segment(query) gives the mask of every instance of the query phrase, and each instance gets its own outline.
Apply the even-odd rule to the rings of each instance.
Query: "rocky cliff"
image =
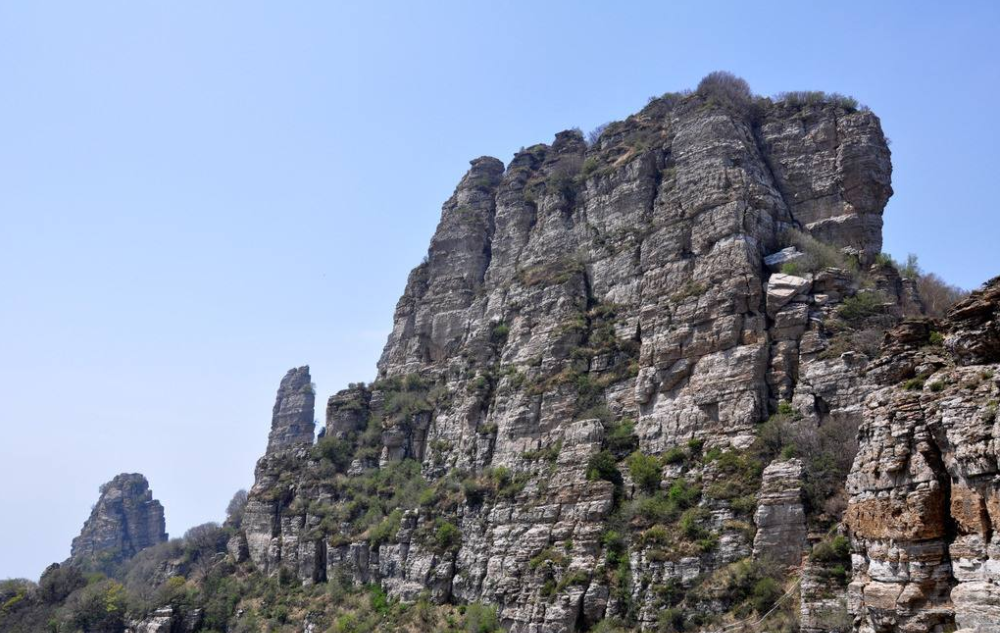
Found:
[[[61,632],[100,625],[111,631],[317,631],[430,630],[532,633],[655,631],[996,632],[1000,614],[997,402],[1000,397],[1000,278],[952,309],[945,321],[926,320],[916,288],[881,251],[882,211],[892,192],[890,154],[877,117],[848,98],[809,92],[759,99],[736,77],[713,74],[694,93],[668,94],[586,139],[573,129],[519,151],[507,165],[489,156],[476,159],[445,204],[425,260],[410,273],[373,383],[354,383],[330,398],[316,439],[315,397],[308,366],[291,369],[279,383],[266,452],[256,464],[254,487],[223,526],[208,523],[163,546],[163,513],[140,475],[122,475],[109,484],[73,549],[73,561],[127,562],[114,579],[88,584],[75,565],[49,568],[34,594],[28,585],[0,585],[0,602],[35,606],[0,613],[0,624],[51,622]]]
[[[645,628],[733,622],[767,611],[778,596],[751,605],[748,590],[727,585],[793,577],[773,570],[800,564],[810,544],[840,517],[842,492],[797,460],[784,461],[759,437],[763,422],[809,438],[832,427],[852,439],[872,387],[863,377],[883,330],[920,306],[910,284],[880,257],[882,210],[891,193],[889,152],[877,116],[835,100],[808,103],[743,99],[708,89],[689,95],[666,95],[624,121],[609,124],[591,145],[576,130],[559,133],[552,144],[526,147],[506,166],[495,158],[476,158],[444,208],[425,261],[410,273],[374,383],[354,386],[330,398],[322,441],[314,447],[273,445],[259,462],[243,528],[229,548],[267,574],[288,574],[307,584],[338,578],[382,585],[393,598],[497,604],[503,625],[514,632],[583,630],[608,617]],[[829,630],[818,615],[813,630]],[[272,438],[283,433],[276,415]]]
[[[859,631],[947,631],[990,632],[1000,630],[1000,543],[996,532],[1000,516],[1000,428],[997,413],[1000,394],[1000,282],[1000,277],[952,308],[943,322],[907,322],[890,333],[885,354],[868,373],[880,387],[867,398],[860,436],[860,450],[849,480],[850,502],[845,519],[854,539],[854,576],[849,597]]]
[[[280,383],[272,416],[272,425],[268,440],[267,453],[297,445],[312,445],[315,438],[315,424],[314,417],[315,397],[308,366],[289,370]]]
[[[146,478],[140,474],[121,474],[101,486],[99,498],[80,533],[72,542],[70,563],[92,569],[111,570],[144,549],[166,541],[164,510],[160,502],[154,499]]]

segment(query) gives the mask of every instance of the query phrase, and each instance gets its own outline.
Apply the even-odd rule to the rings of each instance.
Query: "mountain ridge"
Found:
[[[900,481],[898,494],[865,473],[878,470],[890,439],[877,414],[884,398],[911,398],[916,379],[929,406],[954,390],[929,379],[946,370],[973,374],[996,361],[996,283],[954,308],[951,322],[906,320],[925,311],[914,281],[881,253],[882,212],[892,192],[890,152],[877,117],[848,98],[820,93],[789,93],[777,101],[756,98],[741,79],[714,72],[691,94],[668,94],[588,140],[572,129],[517,152],[508,165],[492,157],[475,158],[443,208],[425,260],[410,273],[372,384],[357,383],[329,398],[318,440],[314,443],[315,397],[308,366],[289,369],[277,392],[267,450],[256,464],[254,486],[222,527],[199,530],[179,543],[152,544],[118,561],[130,603],[122,602],[112,631],[260,630],[265,626],[297,631],[502,629],[516,633],[636,630],[728,630],[766,617],[769,631],[914,631],[959,625],[971,633],[990,631],[995,596],[993,523],[953,510],[951,493],[930,536],[888,535],[873,529],[909,500],[910,482]],[[938,553],[932,584],[883,568],[902,564],[894,547],[923,556],[929,539]],[[969,475],[947,455],[952,439],[936,442],[941,461],[910,473],[914,485]],[[997,473],[982,467],[964,497],[991,516]],[[55,617],[57,630],[77,630],[71,591]],[[74,588],[109,601],[114,579]],[[970,398],[977,403],[997,392],[995,380],[982,378]],[[978,429],[959,442],[995,452]],[[950,511],[959,518],[960,538],[940,532]],[[72,566],[47,570],[42,584],[72,575]],[[958,361],[935,359],[942,344]],[[887,493],[896,505],[871,502]]]

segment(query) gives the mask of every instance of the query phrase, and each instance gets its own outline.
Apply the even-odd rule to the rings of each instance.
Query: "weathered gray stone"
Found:
[[[1000,619],[1000,543],[996,530],[1000,517],[1000,447],[996,444],[1000,365],[991,355],[993,332],[988,321],[1000,305],[1000,278],[952,309],[945,323],[907,322],[888,335],[885,351],[870,374],[885,385],[871,394],[865,403],[860,449],[848,481],[851,498],[844,520],[851,531],[854,548],[850,606],[864,633],[891,629],[906,633],[958,627],[970,633],[996,633]],[[948,330],[949,353],[944,354],[928,346],[931,327]],[[926,382],[898,384],[915,373]]]
[[[395,536],[377,546],[345,525],[332,528],[309,508],[346,503],[304,444],[269,452],[259,463],[243,523],[250,560],[266,574],[285,568],[307,583],[342,574],[358,585],[377,581],[394,597],[410,601],[426,589],[435,601],[496,603],[503,626],[513,633],[549,633],[586,629],[602,619],[634,613],[643,629],[655,627],[663,609],[657,591],[674,586],[684,593],[721,568],[753,555],[752,528],[728,499],[699,501],[713,543],[639,544],[639,529],[630,532],[627,561],[630,596],[612,585],[605,534],[617,495],[641,494],[628,476],[618,493],[611,482],[587,479],[587,462],[606,447],[605,427],[596,417],[633,421],[640,451],[655,455],[700,439],[706,448],[746,449],[780,399],[791,402],[809,424],[859,417],[867,358],[854,354],[825,356],[831,335],[825,326],[842,300],[858,291],[857,280],[845,271],[825,270],[807,278],[767,272],[795,254],[781,249],[789,226],[840,246],[854,246],[865,260],[881,249],[881,211],[890,192],[888,153],[875,115],[822,105],[804,114],[779,105],[763,107],[758,119],[695,95],[678,101],[654,100],[645,110],[610,128],[590,147],[578,132],[560,132],[552,144],[524,148],[507,167],[489,157],[476,159],[445,205],[425,262],[411,272],[372,386],[344,390],[328,402],[326,433],[339,438],[358,437],[371,421],[382,424],[378,445],[346,465],[346,477],[362,477],[402,459],[415,459],[432,482],[455,471],[480,480],[501,468],[520,485],[446,511],[409,508]],[[797,563],[805,547],[804,516],[790,462],[769,471],[758,515],[758,555]],[[422,538],[445,518],[460,528],[461,544],[444,552]],[[706,484],[716,473],[696,461],[663,470],[664,488],[680,477]],[[722,600],[697,605],[707,613],[722,613],[727,607]]]
[[[101,495],[84,525],[79,536],[73,539],[70,561],[76,564],[109,571],[142,550],[167,540],[163,506],[153,498],[147,480],[142,474],[121,474],[100,487]]]
[[[811,279],[780,273],[775,273],[768,279],[766,293],[768,314],[773,318],[781,308],[798,297],[807,293],[811,286]]]
[[[775,272],[781,269],[785,264],[793,262],[802,258],[803,254],[795,246],[790,246],[764,257],[764,264],[771,270]]]
[[[314,442],[315,428],[314,413],[315,397],[308,366],[289,370],[280,383],[273,411],[271,431],[269,435],[267,451],[269,453],[297,445],[310,445]]]
[[[764,471],[758,505],[754,519],[757,527],[754,543],[754,557],[790,566],[801,563],[807,540],[806,519],[802,499],[802,463],[798,458],[770,463]]]

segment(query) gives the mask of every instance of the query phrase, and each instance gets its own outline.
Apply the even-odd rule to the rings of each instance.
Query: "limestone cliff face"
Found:
[[[855,545],[851,605],[859,632],[955,630],[982,633],[1000,631],[1000,540],[996,534],[1000,518],[1000,423],[997,416],[1000,387],[1000,277],[952,308],[943,323],[912,322],[893,330],[886,352],[869,373],[883,385],[868,397],[860,437],[860,450],[848,482],[851,498],[846,517]],[[931,333],[944,333],[944,347]]]
[[[889,152],[876,115],[832,105],[765,104],[743,111],[694,95],[653,100],[642,112],[609,126],[591,147],[578,132],[560,132],[552,144],[526,147],[506,166],[494,158],[477,158],[444,207],[425,262],[411,272],[372,386],[354,386],[329,400],[325,431],[328,458],[274,430],[268,454],[259,462],[241,537],[255,566],[271,574],[284,568],[308,583],[343,574],[357,582],[379,582],[394,596],[410,600],[427,590],[435,601],[485,601],[498,605],[504,625],[512,631],[568,631],[586,628],[603,617],[627,617],[648,628],[682,596],[692,611],[725,612],[722,600],[695,597],[694,586],[714,571],[754,555],[754,516],[761,523],[756,555],[795,564],[807,548],[804,512],[794,480],[801,472],[792,461],[769,469],[771,489],[747,504],[726,493],[726,467],[710,460],[664,465],[656,488],[704,487],[695,503],[701,538],[667,547],[642,533],[641,521],[621,525],[617,507],[641,494],[621,461],[633,448],[657,457],[668,451],[740,451],[754,443],[758,427],[784,400],[792,405],[802,426],[861,420],[863,399],[874,389],[863,378],[869,357],[836,345],[838,332],[829,326],[844,300],[864,291],[850,271],[830,265],[776,268],[803,255],[788,243],[792,233],[839,253],[843,247],[866,272],[881,248],[881,212],[891,192]],[[414,503],[398,518],[389,537],[351,533],[352,511],[342,508],[354,477],[412,459],[430,482],[457,481],[436,506]],[[889,321],[897,320],[912,297],[894,269],[876,265],[868,271]],[[588,474],[588,464],[599,454],[612,453],[625,480]],[[363,444],[339,466],[336,440]],[[458,526],[460,540],[441,540],[442,521]],[[634,446],[619,441],[623,427],[634,433]],[[609,540],[608,532],[623,533],[624,543]]]
[[[293,445],[311,445],[314,440],[315,427],[314,416],[315,398],[308,366],[290,369],[280,383],[273,411],[272,425],[268,440],[267,452],[270,453]]]
[[[72,542],[70,562],[78,565],[100,569],[109,569],[133,556],[143,549],[166,541],[164,510],[160,502],[154,499],[146,478],[140,474],[121,474],[101,486],[101,495],[80,533]]]

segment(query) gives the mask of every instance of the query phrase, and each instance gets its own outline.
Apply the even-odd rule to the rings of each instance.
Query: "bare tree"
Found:
[[[587,138],[587,142],[589,146],[594,146],[599,140],[601,135],[611,122],[606,122],[596,127],[588,133]]]
[[[917,280],[918,291],[925,305],[928,315],[934,317],[942,317],[953,304],[967,296],[969,292],[946,282],[933,272],[920,275]]]
[[[248,492],[244,489],[239,489],[233,496],[226,508],[226,524],[236,528],[241,526],[243,514],[248,500]]]
[[[934,273],[927,273],[920,267],[917,256],[912,253],[908,255],[905,265],[898,266],[901,276],[915,281],[918,293],[924,304],[928,316],[936,318],[943,317],[946,312],[953,304],[967,296],[970,292],[948,283]]]
[[[717,101],[738,111],[745,112],[750,110],[753,102],[753,94],[747,82],[743,79],[731,73],[724,71],[714,71],[705,76],[699,83],[696,92],[703,97],[716,99]]]

